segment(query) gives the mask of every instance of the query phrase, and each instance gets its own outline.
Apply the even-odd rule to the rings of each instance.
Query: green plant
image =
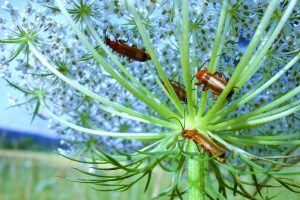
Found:
[[[300,57],[297,27],[299,23],[299,4],[296,0],[286,1],[273,0],[259,3],[239,1],[206,2],[190,1],[153,1],[146,3],[111,1],[92,2],[84,0],[62,2],[62,0],[42,2],[48,15],[30,10],[26,11],[38,20],[35,24],[27,18],[18,20],[13,7],[6,6],[12,17],[16,20],[14,32],[0,43],[18,45],[10,57],[3,59],[3,74],[12,74],[7,64],[24,54],[26,59],[20,61],[26,86],[8,81],[10,85],[24,93],[34,111],[34,116],[41,112],[60,123],[54,128],[72,141],[70,147],[73,153],[87,156],[77,161],[91,166],[92,172],[78,170],[91,178],[74,180],[79,182],[91,184],[94,189],[109,191],[124,191],[147,176],[146,190],[149,184],[153,169],[158,166],[173,175],[172,184],[155,199],[165,195],[175,197],[193,199],[215,198],[226,199],[230,190],[235,194],[250,199],[268,197],[267,189],[280,185],[294,192],[299,192],[297,183],[288,178],[289,175],[298,175],[298,155],[294,154],[298,148],[299,141],[299,75],[296,67]],[[152,60],[145,63],[122,63],[119,55],[115,55],[105,44],[102,32],[107,29],[117,37],[126,37],[130,33],[133,43],[144,45]],[[194,86],[195,79],[191,81],[201,63],[210,56],[208,71],[213,72],[218,71],[232,74],[226,88],[215,101],[210,97],[211,91],[201,91]],[[228,158],[225,164],[217,162],[212,155],[207,154],[191,140],[187,140],[182,134],[182,123],[185,130],[195,130],[211,138],[226,150]],[[187,105],[182,105],[167,79],[182,75],[187,96]],[[230,102],[225,99],[233,88],[236,92]],[[58,17],[61,13],[68,23],[59,24]],[[111,175],[100,174],[104,170],[116,171]],[[278,185],[267,184],[270,178],[276,180]],[[239,40],[244,40],[248,43],[243,46]],[[122,138],[127,140],[110,139],[106,137]],[[144,143],[132,142],[132,140],[147,141]],[[159,90],[154,85],[160,86],[165,95]],[[80,133],[85,133],[96,136],[89,136]],[[166,84],[166,90],[161,82]]]

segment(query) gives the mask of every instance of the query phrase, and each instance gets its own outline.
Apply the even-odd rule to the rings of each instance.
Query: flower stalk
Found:
[[[202,158],[199,158],[195,159],[191,157],[188,161],[188,199],[191,200],[204,200],[205,198],[205,179],[206,181],[205,173],[206,169],[205,168],[205,162],[204,155],[202,155]],[[191,152],[197,152],[198,148],[194,142],[190,141],[188,144],[188,151]]]

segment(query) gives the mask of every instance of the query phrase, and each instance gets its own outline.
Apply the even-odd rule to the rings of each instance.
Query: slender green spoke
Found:
[[[258,88],[256,88],[253,90],[247,93],[225,108],[218,112],[216,116],[213,120],[213,123],[217,122],[229,113],[234,111],[234,110],[248,102],[256,96],[266,89],[272,84],[276,82],[280,77],[284,75],[287,70],[288,70],[298,62],[300,58],[300,53],[297,54],[297,55],[276,74],[269,80],[263,84],[263,85]]]
[[[219,49],[222,49],[219,44],[221,40],[221,38],[226,36],[226,32],[228,31],[223,32],[224,24],[226,20],[226,15],[228,7],[228,0],[224,0],[222,5],[222,9],[220,15],[216,32],[216,36],[214,41],[212,53],[210,63],[208,69],[210,72],[214,72],[211,70],[215,70],[216,68],[217,67],[213,65],[217,65],[216,59],[218,59],[220,58],[217,58],[218,52],[220,53]],[[199,109],[198,108],[197,116],[197,120],[198,122],[203,115],[203,114],[207,99],[208,95],[208,94],[207,90],[206,92],[202,92]]]
[[[300,132],[295,133],[291,134],[285,133],[281,133],[277,135],[258,136],[229,136],[223,133],[221,137],[226,139],[229,138],[236,138],[243,139],[251,141],[252,140],[258,140],[275,141],[283,141],[295,138],[300,138]]]
[[[25,42],[23,38],[14,38],[10,39],[0,39],[0,43],[13,44]]]
[[[226,14],[226,18],[222,34],[218,45],[216,45],[218,48],[216,53],[213,52],[214,57],[211,58],[211,63],[208,68],[209,71],[213,73],[214,72],[217,70],[217,66],[222,56],[222,51],[225,44],[227,35],[229,30],[231,20],[231,16],[228,14]]]
[[[258,69],[262,66],[263,66],[264,61],[267,60],[267,56],[264,54],[263,53],[264,48],[265,50],[266,45],[274,31],[279,22],[275,21],[270,25],[270,27],[268,31],[262,40],[262,41],[258,48],[251,58],[249,62],[246,66],[243,73],[245,73],[248,75],[246,76],[241,76],[236,85],[236,87],[241,88],[246,81],[247,80],[250,78],[253,73],[250,74],[250,72],[256,71]]]
[[[63,81],[65,82],[72,87],[84,94],[102,103],[115,109],[120,111],[120,113],[119,113],[121,117],[127,118],[128,114],[136,117],[136,119],[140,118],[139,122],[140,121],[148,121],[149,123],[160,124],[160,126],[164,126],[165,123],[160,123],[161,120],[154,117],[149,116],[135,111],[131,109],[124,107],[105,99],[93,92],[87,89],[81,85],[77,82],[70,79],[61,73],[47,61],[45,57],[39,52],[31,42],[27,43],[29,44],[31,50],[38,60],[50,71]],[[171,124],[167,122],[169,129],[172,125]]]
[[[89,20],[85,19],[85,23],[87,24],[88,28],[92,35],[111,60],[112,60],[121,71],[133,82],[146,94],[150,96],[152,96],[150,97],[156,100],[154,101],[159,101],[156,96],[145,87],[123,66],[117,58],[107,47],[97,33],[93,27]],[[162,105],[161,101],[160,103],[161,105],[166,107],[166,105]]]
[[[146,47],[146,48],[149,53],[154,64],[158,74],[161,79],[165,84],[167,88],[167,89],[170,93],[171,101],[174,105],[175,107],[180,113],[183,117],[184,111],[183,107],[175,92],[170,83],[159,62],[156,54],[152,46],[145,29],[141,21],[138,13],[134,5],[133,4],[132,0],[127,1],[129,9],[133,16],[137,27]],[[175,116],[179,118],[179,116],[174,113],[171,115],[168,117]]]
[[[202,131],[204,132],[200,132],[207,135],[216,141],[220,144],[224,145],[226,148],[227,149],[231,152],[233,152],[239,155],[242,155],[250,157],[256,157],[251,154],[245,151],[244,150],[234,146],[229,143],[225,141],[219,136],[215,134],[210,131]]]
[[[226,22],[227,20],[227,23],[229,22],[230,18],[228,14],[227,15],[228,7],[228,0],[224,0],[222,3],[222,9],[220,15],[219,21],[218,22],[218,26],[216,31],[216,35],[213,46],[212,53],[209,64],[208,69],[209,72],[213,72],[216,70],[217,62],[215,62],[219,59],[218,57],[218,53],[220,53],[222,48],[222,45],[220,45],[221,40],[225,40],[224,39],[226,36],[228,30],[228,26],[224,25]]]
[[[273,110],[266,113],[259,114],[254,116],[255,117],[248,118],[252,120],[266,117],[276,114],[280,113],[284,111],[294,107],[298,105],[300,105],[300,99],[298,100],[297,100],[284,106],[278,108]]]
[[[105,106],[101,105],[96,105],[98,108],[113,115],[119,116],[124,118],[132,120],[141,122],[150,124],[150,123],[155,125],[171,129],[177,129],[174,125],[173,123],[160,119],[150,116],[141,114],[137,112],[138,115],[137,116],[129,114],[130,113],[120,112]]]
[[[88,41],[87,37],[81,32],[72,19],[65,8],[61,0],[56,0],[56,2],[59,8],[66,19],[80,40],[84,45],[92,54],[96,61],[114,78],[125,88],[129,91],[139,99],[145,103],[150,107],[159,113],[166,118],[168,118],[171,116],[177,116],[173,111],[168,108],[163,107],[160,106],[159,102],[154,101],[149,97],[144,94],[136,88],[134,88],[132,84],[128,83],[128,81],[119,73],[110,67],[110,66],[103,58],[94,48],[92,44]]]
[[[266,117],[253,120],[245,120],[244,122],[240,122],[236,124],[230,126],[230,125],[223,128],[217,128],[217,126],[207,126],[210,128],[216,131],[234,130],[238,129],[247,128],[264,124],[268,122],[275,121],[273,120],[279,119],[291,114],[298,112],[300,109],[300,105],[299,105],[292,108],[277,114]]]
[[[191,65],[192,69],[191,70],[193,75],[195,75],[197,72],[197,64],[198,66],[197,60],[198,62],[197,56],[198,56],[196,52],[196,48],[197,40],[196,38],[197,36],[195,31],[193,31],[192,34],[193,37],[191,38],[193,39],[192,46],[192,61]],[[193,83],[192,85],[192,92],[193,90],[192,97],[193,101],[191,102],[195,105],[192,106],[196,106],[195,103],[195,101],[196,103],[198,98],[197,93],[197,88]],[[193,81],[190,82],[194,83],[195,79],[193,76]]]
[[[286,102],[287,101],[291,98],[300,93],[300,86],[298,86],[288,93],[276,100],[264,106],[249,113],[239,117],[234,118],[230,120],[220,123],[216,124],[218,125],[212,125],[208,127],[214,127],[214,129],[218,129],[222,127],[229,126],[240,122],[249,118],[254,117],[275,107]],[[298,101],[296,103],[291,103],[292,106],[286,107],[289,108],[295,106],[293,105],[299,105]],[[272,111],[270,113],[262,115],[265,116],[270,116],[270,114],[273,114]],[[281,109],[280,107],[279,109]],[[275,112],[276,114],[276,111]]]
[[[188,106],[189,114],[192,117],[194,117],[194,107],[193,103],[192,94],[190,65],[189,61],[190,59],[190,51],[189,40],[190,42],[189,33],[189,26],[190,22],[189,13],[189,9],[188,4],[189,4],[188,0],[185,0],[182,2],[183,6],[183,33],[183,37],[182,42],[183,42],[180,49],[181,59],[181,66],[183,70],[184,75],[185,89],[186,89]]]
[[[251,58],[252,55],[255,50],[256,47],[260,41],[264,34],[265,30],[268,26],[271,21],[274,12],[277,8],[277,6],[279,2],[279,0],[273,0],[269,5],[264,13],[264,15],[259,24],[252,39],[249,44],[246,51],[243,55],[227,85],[225,89],[221,94],[210,111],[207,114],[203,120],[208,121],[210,121],[215,113],[222,108],[222,107],[226,101],[226,98],[229,93],[235,85],[243,71],[245,67]]]
[[[285,145],[300,145],[300,140],[291,140],[293,141],[287,140],[275,140],[269,139],[271,140],[256,139],[254,136],[252,139],[248,139],[241,137],[243,138],[232,136],[228,136],[230,137],[224,137],[225,140],[231,143],[242,146],[247,146],[264,145],[272,146]],[[298,136],[299,138],[299,135]]]
[[[168,132],[169,133],[132,133],[112,132],[99,129],[91,129],[80,126],[72,123],[65,120],[60,116],[55,115],[54,113],[49,110],[45,103],[42,103],[45,112],[55,120],[64,125],[78,131],[94,135],[101,136],[106,136],[122,138],[133,139],[145,141],[162,139],[163,138],[167,137],[173,134],[176,132],[172,133]],[[43,100],[40,101],[43,102]]]
[[[206,102],[208,95],[208,91],[201,91],[201,97],[198,111],[197,116],[197,120],[198,122],[201,118],[204,112],[206,104]],[[197,90],[197,87],[196,88]]]
[[[249,76],[244,76],[238,81],[237,86],[237,87],[241,87],[258,69],[258,64],[263,57],[264,57],[268,50],[272,45],[277,38],[277,37],[286,23],[294,8],[297,2],[297,0],[291,0],[289,4],[279,22],[275,29],[269,38],[267,38],[267,41],[263,47],[261,51],[260,50],[256,57],[253,57],[253,60],[256,62],[252,64],[250,62],[249,65],[252,66],[248,69],[250,70],[244,71]]]

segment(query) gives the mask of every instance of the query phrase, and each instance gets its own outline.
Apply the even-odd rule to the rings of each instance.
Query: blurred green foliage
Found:
[[[16,149],[28,150],[37,151],[46,150],[46,149],[34,143],[34,140],[31,138],[24,138],[17,140],[16,140],[9,142],[6,140],[0,138],[0,148],[5,149],[13,149],[18,150]]]
[[[150,199],[153,195],[158,194],[164,185],[161,184],[168,184],[168,180],[165,175],[163,178],[160,173],[153,174],[153,179],[147,192],[144,192],[144,184],[146,180],[144,180],[139,184],[134,186],[129,190],[123,193],[115,192],[101,192],[91,189],[88,185],[72,182],[64,177],[78,178],[80,174],[70,167],[81,168],[78,164],[54,154],[46,153],[14,151],[0,150],[0,200],[68,200],[72,199],[77,200],[99,200],[101,199],[112,200],[116,199],[121,200],[125,200]],[[161,198],[165,200],[169,198]]]
[[[83,174],[78,173],[70,167],[79,168],[83,168],[77,163],[66,159],[51,153],[45,153],[6,150],[0,149],[0,200],[68,200],[72,199],[77,200],[116,200],[149,200],[154,196],[161,192],[162,188],[166,188],[170,183],[170,176],[160,170],[154,169],[153,178],[147,191],[144,193],[144,188],[146,179],[134,186],[129,190],[123,193],[115,192],[101,192],[91,189],[89,185],[77,183],[66,179],[65,177],[78,178]],[[276,196],[273,200],[292,199],[299,199],[299,194],[295,193],[291,193],[286,189],[276,187],[268,191],[264,190],[262,192],[270,198]],[[243,198],[228,193],[228,199],[242,200]],[[300,181],[300,177],[287,177],[296,181]],[[170,199],[168,197],[163,197],[158,200]],[[267,184],[272,184],[277,185],[274,181]],[[257,193],[257,198],[260,198]]]

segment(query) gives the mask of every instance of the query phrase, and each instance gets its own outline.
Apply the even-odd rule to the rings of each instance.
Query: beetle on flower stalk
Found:
[[[212,156],[217,160],[222,163],[226,163],[226,157],[225,153],[221,148],[220,146],[216,144],[213,140],[203,134],[200,133],[196,130],[184,130],[183,132],[183,136],[188,139],[192,139],[197,145],[203,148],[203,150]]]
[[[209,89],[211,89],[213,93],[213,98],[214,100],[216,95],[220,95],[224,90],[229,80],[229,78],[225,76],[222,72],[219,72],[217,71],[212,74],[213,73],[208,72],[207,68],[203,68],[205,69],[200,69],[196,74],[195,76],[198,80],[199,81],[195,83],[195,85],[199,85],[203,84],[204,85],[202,89],[202,91],[206,91]],[[232,89],[229,93],[226,98],[229,101],[234,93],[234,90]],[[203,66],[207,61],[202,65]]]
[[[104,32],[106,46],[107,44],[112,50],[117,52],[122,55],[128,57],[128,61],[131,62],[134,60],[137,61],[144,62],[151,59],[150,54],[145,51],[144,49],[139,49],[136,45],[128,46],[130,45],[126,44],[126,41],[122,40],[117,40],[119,39],[115,38],[115,41],[110,40],[110,39],[111,38],[107,37],[106,33],[107,27]]]
[[[211,139],[207,136],[201,133],[200,133],[196,130],[186,130],[184,126],[182,124],[177,118],[173,117],[170,117],[176,119],[180,124],[182,128],[182,134],[184,138],[190,139],[192,140],[207,153],[212,156],[217,160],[222,163],[226,163],[226,155],[224,150],[217,144]]]
[[[187,99],[186,92],[182,85],[178,82],[173,80],[169,80],[170,83],[176,94],[180,101],[181,101],[186,104],[187,103]],[[167,91],[169,94],[169,92],[164,82],[162,82],[163,85]]]

